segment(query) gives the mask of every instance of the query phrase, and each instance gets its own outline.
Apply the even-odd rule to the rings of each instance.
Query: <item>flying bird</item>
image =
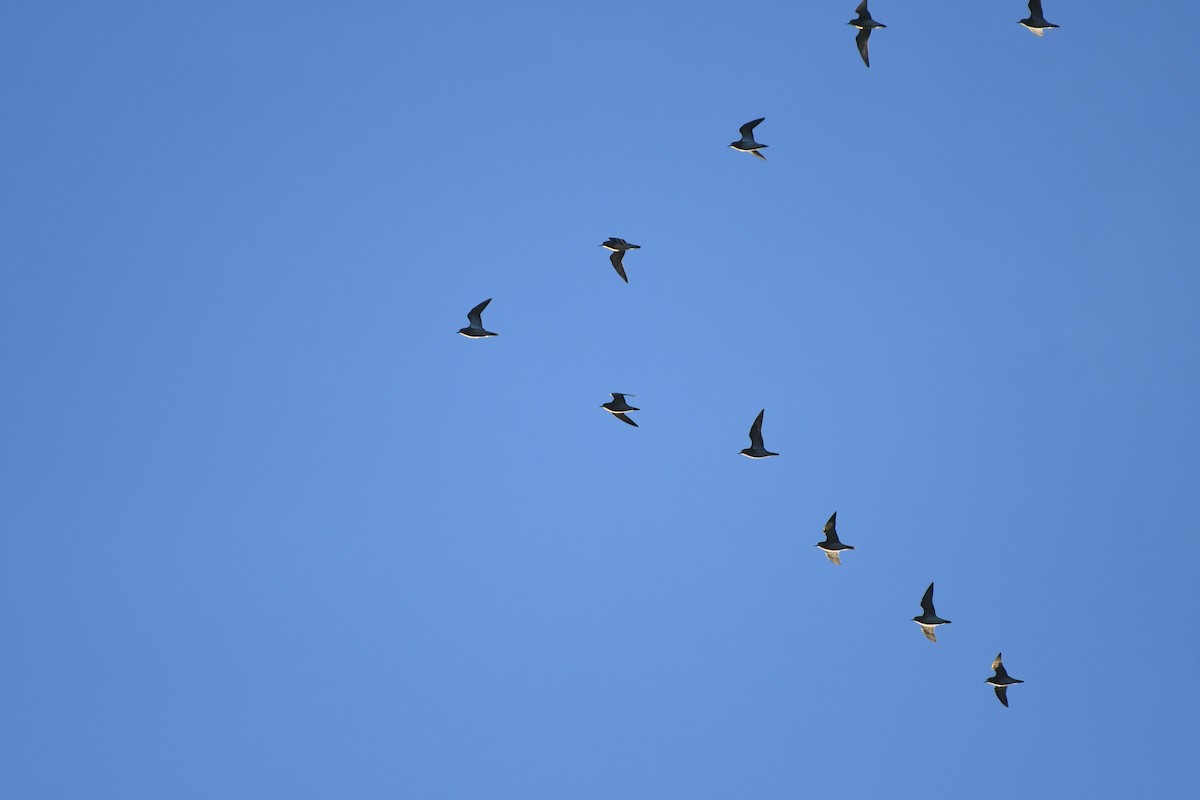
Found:
[[[992,663],[992,669],[996,672],[993,677],[986,679],[985,682],[994,687],[996,695],[999,700],[1005,707],[1009,706],[1006,695],[1007,687],[1014,684],[1022,683],[1025,681],[1019,679],[1011,678],[1008,674],[1002,662],[1002,654],[1000,652]]]
[[[935,627],[945,624],[951,624],[950,620],[939,618],[934,610],[933,597],[934,585],[932,581],[921,599],[922,615],[914,617],[913,621],[920,625],[925,636],[932,642],[936,642]]]
[[[857,18],[847,23],[859,29],[855,42],[865,65],[869,68],[869,59],[868,42],[872,30],[876,28],[886,28],[887,26],[873,20],[868,9],[868,0],[863,0],[856,9]]]
[[[817,543],[816,546],[822,549],[830,561],[836,565],[841,566],[840,551],[856,549],[854,547],[841,543],[836,530],[836,521],[837,515],[835,511],[823,528],[823,533],[826,537],[824,542]]]
[[[612,400],[599,406],[624,422],[635,427],[639,427],[636,422],[626,415],[629,412],[638,411],[641,409],[629,405],[625,399],[627,395],[622,393],[611,393]]]
[[[1038,37],[1042,37],[1046,29],[1057,28],[1061,26],[1048,22],[1044,17],[1042,6],[1042,0],[1029,0],[1028,5],[1030,13],[1030,17],[1017,21]]]
[[[757,142],[754,139],[753,131],[756,126],[765,120],[765,116],[749,122],[740,127],[739,132],[741,135],[741,139],[730,143],[731,148],[744,152],[748,152],[762,160],[766,160],[764,155],[759,151],[768,146]]]
[[[640,249],[639,245],[629,243],[619,238],[611,237],[599,245],[611,251],[610,261],[618,274],[627,284],[628,279],[623,266],[623,256],[625,251],[632,249]]]
[[[740,450],[740,453],[750,458],[756,459],[780,455],[777,453],[771,452],[766,450],[763,445],[763,440],[761,431],[765,409],[762,409],[756,418],[749,432],[751,447]]]
[[[483,327],[481,316],[483,311],[491,301],[491,297],[482,302],[468,312],[469,326],[459,329],[460,334],[469,338],[484,338],[499,335],[496,333],[487,331]]]

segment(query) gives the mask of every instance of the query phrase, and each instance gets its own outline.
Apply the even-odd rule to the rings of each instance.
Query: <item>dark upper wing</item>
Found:
[[[759,118],[745,124],[739,128],[739,132],[744,140],[753,140],[753,129],[765,119],[765,118]]]
[[[992,663],[991,667],[995,672],[997,677],[1007,677],[1007,674],[1002,662],[1002,653],[999,653]]]
[[[764,408],[756,418],[749,432],[750,439],[752,448],[764,449],[763,441],[761,431],[762,424],[765,412]]]
[[[1006,695],[1006,687],[1000,686],[1002,687],[995,687],[995,693],[999,700],[1005,707],[1009,706]]]
[[[865,16],[869,18],[868,4],[868,0],[862,0],[855,10],[856,13],[861,17]]]
[[[610,257],[610,261],[621,278],[628,284],[628,279],[622,263],[623,255],[624,251],[619,250],[611,253]]]
[[[468,319],[472,327],[482,327],[481,314],[491,301],[491,297],[476,306],[468,313]]]
[[[858,33],[855,40],[860,54],[865,65],[869,68],[869,57],[868,42],[871,32],[871,28],[863,28]]]
[[[827,538],[827,542],[835,543],[839,541],[836,529],[836,522],[837,512],[834,512],[833,514],[825,524],[823,528],[823,533]]]
[[[932,616],[936,616],[933,603],[933,599],[934,583],[931,583],[923,595],[920,605],[925,613]]]
[[[615,413],[613,416],[634,427],[638,427],[637,423],[630,418],[624,413]]]
[[[1036,18],[1044,18],[1042,4],[1041,0],[1029,0],[1028,6],[1030,11],[1031,17]]]

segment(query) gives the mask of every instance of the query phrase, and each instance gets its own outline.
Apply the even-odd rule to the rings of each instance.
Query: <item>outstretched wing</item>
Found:
[[[823,527],[823,533],[827,536],[833,534],[836,538],[836,521],[837,513],[836,510]]]
[[[610,261],[622,280],[628,283],[628,279],[622,263],[624,251],[619,250],[611,253],[610,257]]]
[[[830,561],[836,565],[841,566],[840,555],[837,551],[824,551],[826,556]]]
[[[765,409],[762,409],[756,418],[749,432],[749,436],[752,448],[761,449],[765,449],[761,432]]]
[[[1007,708],[1009,705],[1006,695],[1006,691],[1007,687],[1001,686],[995,688],[995,693],[1000,702]]]
[[[934,627],[921,625],[922,631],[927,639],[934,643],[938,642],[937,641]]]
[[[765,120],[765,116],[746,123],[738,129],[743,141],[753,141],[753,129],[759,124]]]
[[[868,5],[868,0],[862,0],[855,10],[856,13],[861,17],[865,15],[869,16]]]
[[[869,54],[868,43],[871,33],[871,28],[864,28],[860,30],[855,39],[859,53],[865,65],[869,68]]]
[[[752,155],[762,160],[766,160],[765,156],[758,150],[750,151]]]
[[[491,301],[491,298],[489,298],[479,304],[468,313],[468,319],[472,327],[482,328],[481,314]]]
[[[931,583],[923,595],[920,605],[925,614],[929,616],[936,616],[933,603],[933,599],[934,583]]]
[[[1028,5],[1031,16],[1035,19],[1044,19],[1042,4],[1041,0],[1029,0]]]
[[[639,427],[635,421],[634,421],[624,413],[616,413],[612,415],[626,423],[635,427]]]

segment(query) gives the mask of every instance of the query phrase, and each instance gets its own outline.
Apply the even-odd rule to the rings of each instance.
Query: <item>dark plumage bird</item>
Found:
[[[1042,6],[1042,0],[1029,0],[1028,5],[1030,13],[1030,17],[1017,21],[1040,38],[1044,35],[1044,30],[1061,27],[1057,25],[1049,22],[1044,18]]]
[[[625,399],[626,394],[620,393],[610,393],[613,400],[599,406],[612,414],[617,418],[630,425],[638,427],[637,423],[627,416],[628,412],[638,411],[641,409],[629,405]]]
[[[951,624],[950,620],[939,618],[935,612],[933,600],[934,585],[932,581],[921,599],[922,615],[914,617],[913,621],[920,625],[925,636],[932,642],[936,642],[935,627],[945,624]]]
[[[632,249],[640,249],[639,245],[629,243],[619,238],[611,237],[600,245],[611,251],[610,261],[618,274],[627,284],[628,279],[623,266],[623,256],[625,251]]]
[[[994,676],[987,679],[985,682],[994,687],[996,695],[999,700],[1005,707],[1009,706],[1006,695],[1007,687],[1014,684],[1019,684],[1025,681],[1016,679],[1009,676],[1002,662],[1002,654],[999,653],[992,663],[992,668],[995,672]]]
[[[868,0],[863,0],[856,9],[857,18],[847,23],[859,29],[855,42],[865,65],[869,68],[869,57],[868,42],[872,30],[876,28],[886,28],[887,26],[873,20],[868,9]]]
[[[822,549],[830,561],[836,565],[841,565],[840,556],[840,551],[856,549],[854,547],[840,542],[836,529],[836,522],[837,514],[835,511],[823,528],[823,533],[826,537],[824,542],[815,545]]]
[[[491,297],[475,306],[468,314],[469,326],[459,329],[460,334],[469,338],[484,338],[499,335],[496,333],[487,331],[483,327],[481,317],[483,311],[491,301]]]
[[[756,459],[779,455],[780,454],[768,451],[764,448],[762,435],[761,431],[765,409],[762,409],[756,418],[749,432],[751,444],[749,448],[742,449],[740,453],[750,458]]]
[[[762,160],[766,160],[764,155],[759,151],[768,146],[757,142],[754,139],[753,131],[756,126],[765,120],[765,117],[759,118],[747,123],[740,127],[739,132],[741,135],[741,139],[731,142],[729,146],[734,149],[744,152],[748,152]]]

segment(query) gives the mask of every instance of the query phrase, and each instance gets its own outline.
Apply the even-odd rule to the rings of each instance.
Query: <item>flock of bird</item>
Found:
[[[922,613],[912,618],[929,641],[936,643],[936,628],[952,622],[937,615],[933,602],[934,583],[930,582],[920,601]],[[869,67],[868,41],[873,29],[888,27],[873,19],[868,9],[868,0],[862,0],[856,9],[857,18],[847,23],[857,28],[856,45],[865,64]],[[841,553],[855,548],[840,541],[836,527],[837,512],[834,512],[822,529],[825,540],[816,544],[833,564],[841,567]],[[741,450],[741,454],[753,460],[780,455],[765,448],[762,431],[765,408],[758,413],[749,431],[750,446]],[[1024,681],[1009,676],[1002,662],[1002,654],[998,653],[991,665],[994,675],[984,681],[993,687],[1000,702],[1008,708],[1007,688]],[[730,148],[767,160],[760,151],[768,146],[754,139],[754,128],[764,121],[763,117],[746,123],[739,128],[740,138],[730,143]],[[616,237],[611,237],[599,245],[610,251],[610,263],[623,281],[629,283],[623,261],[625,253],[641,247]],[[483,327],[482,314],[491,301],[490,297],[468,311],[469,326],[459,329],[461,335],[474,339],[498,336]],[[599,406],[629,426],[639,426],[628,414],[641,410],[628,404],[626,398],[633,394],[612,392],[611,400]],[[1041,38],[1047,29],[1060,27],[1044,19],[1041,0],[1028,0],[1030,16],[1017,22]]]

